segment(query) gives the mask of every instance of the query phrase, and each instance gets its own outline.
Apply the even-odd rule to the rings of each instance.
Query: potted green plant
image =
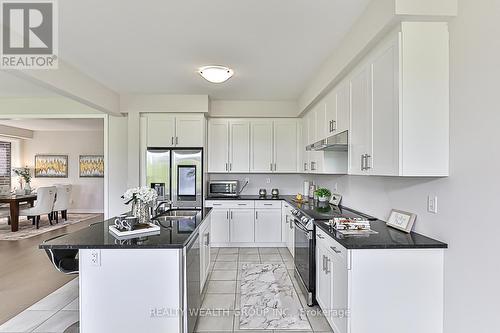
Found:
[[[314,193],[317,197],[320,202],[326,202],[330,200],[331,194],[330,190],[329,190],[325,188],[318,188]]]

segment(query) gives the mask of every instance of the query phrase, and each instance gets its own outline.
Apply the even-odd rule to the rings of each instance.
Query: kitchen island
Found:
[[[79,255],[80,332],[192,332],[197,318],[196,310],[190,314],[187,309],[199,309],[204,285],[210,262],[210,208],[195,211],[183,210],[173,210],[158,218],[160,229],[158,234],[128,239],[118,239],[110,233],[109,226],[114,224],[114,218],[94,224],[77,231],[41,244],[39,248],[51,251],[77,249]]]

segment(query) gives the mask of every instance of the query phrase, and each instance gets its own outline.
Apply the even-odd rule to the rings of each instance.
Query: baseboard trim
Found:
[[[84,213],[93,214],[104,214],[104,212],[103,210],[85,209],[70,209],[72,210],[68,210],[68,214],[74,213],[75,214],[86,214]]]
[[[211,247],[282,247],[286,247],[286,243],[267,243],[257,242],[259,243],[253,242],[255,243],[213,243],[212,242]]]

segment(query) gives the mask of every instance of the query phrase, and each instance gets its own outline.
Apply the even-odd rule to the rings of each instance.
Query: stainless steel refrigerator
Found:
[[[202,208],[203,178],[202,162],[203,160],[203,149],[180,149],[148,148],[146,159],[146,184],[157,191],[159,197],[158,201],[172,200],[172,207],[181,208]]]

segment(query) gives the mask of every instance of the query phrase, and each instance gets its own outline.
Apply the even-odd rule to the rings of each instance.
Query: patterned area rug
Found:
[[[11,226],[7,222],[6,218],[0,220],[0,240],[18,240],[25,239],[39,235],[49,231],[52,231],[76,223],[94,218],[101,214],[72,214],[68,213],[68,221],[64,221],[60,217],[57,225],[54,220],[51,226],[47,216],[42,216],[39,225],[39,229],[36,229],[36,226],[32,225],[32,220],[20,219],[19,224],[19,229],[16,233],[11,231]]]
[[[284,265],[280,264],[246,264],[242,266],[241,299],[240,329],[281,330],[311,330],[306,314],[295,291],[291,280]]]

